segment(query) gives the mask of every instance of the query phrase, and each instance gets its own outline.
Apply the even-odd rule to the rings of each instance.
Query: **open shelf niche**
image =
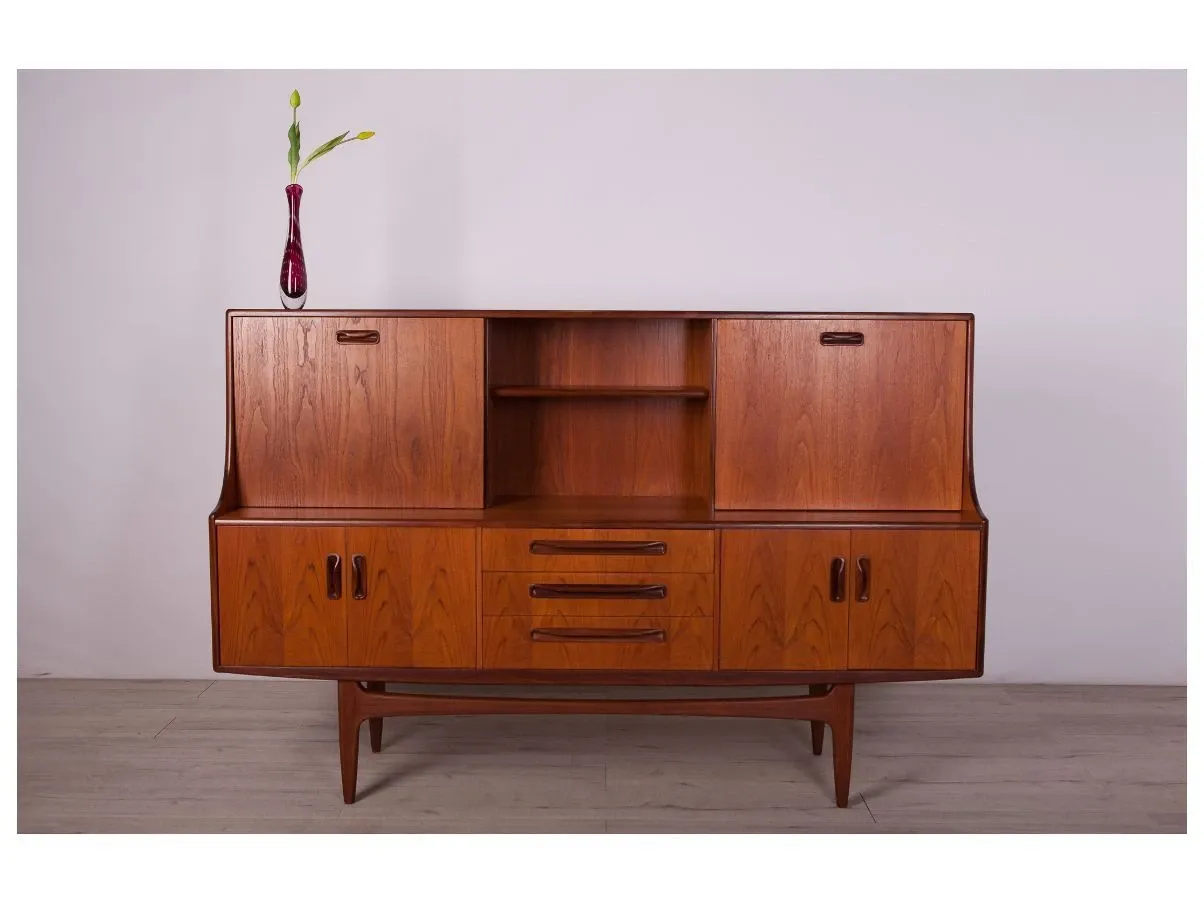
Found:
[[[578,318],[517,318],[487,320],[486,497],[488,506],[522,499],[615,498],[661,498],[709,508],[713,498],[712,435],[713,321],[705,318],[633,318],[601,316]]]

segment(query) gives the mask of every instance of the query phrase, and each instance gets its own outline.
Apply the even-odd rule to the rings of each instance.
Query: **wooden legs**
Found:
[[[361,694],[359,684],[353,681],[338,681],[338,728],[341,774],[344,803],[354,803],[356,789],[358,762],[360,725],[363,720],[359,710],[358,701]]]
[[[494,714],[652,714],[733,717],[765,717],[811,721],[813,750],[818,753],[822,747],[822,725],[831,726],[836,806],[847,808],[852,762],[854,692],[853,684],[811,685],[808,696],[778,696],[735,698],[641,699],[577,699],[451,696],[385,692],[383,683],[373,682],[364,687],[354,680],[338,681],[338,715],[340,756],[344,802],[355,802],[360,726],[364,720],[379,722],[385,717],[413,715]],[[380,727],[373,727],[373,746],[378,750]],[[817,723],[821,733],[816,741]]]
[[[832,744],[836,802],[838,807],[847,809],[851,774],[854,719],[854,696],[855,684],[833,686],[830,695],[837,697],[838,701],[833,707],[833,714],[828,723],[832,731]]]
[[[817,756],[822,754],[824,734],[824,722],[819,720],[811,720],[810,724],[813,754]],[[816,696],[820,695],[827,691],[827,685],[819,684],[809,685],[809,696]]]
[[[370,746],[373,753],[380,753],[382,746],[383,724],[383,717],[369,718]],[[366,689],[370,691],[381,692],[385,692],[386,686],[384,682],[366,682]]]

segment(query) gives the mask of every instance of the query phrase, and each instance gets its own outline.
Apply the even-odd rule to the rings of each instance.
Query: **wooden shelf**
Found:
[[[694,400],[706,400],[710,394],[707,388],[700,386],[529,386],[514,385],[493,387],[490,394],[496,398],[675,398]]]
[[[315,525],[338,524],[387,526],[426,525],[475,527],[502,526],[613,528],[646,526],[712,528],[735,527],[810,527],[830,529],[887,528],[981,528],[985,521],[976,511],[919,511],[713,510],[704,497],[523,496],[498,498],[491,507],[458,509],[396,508],[239,507],[216,515],[218,524],[302,524]]]

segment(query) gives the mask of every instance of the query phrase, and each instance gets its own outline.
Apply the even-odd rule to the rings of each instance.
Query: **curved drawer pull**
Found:
[[[843,557],[832,558],[830,573],[830,601],[835,602],[844,602],[846,580],[845,579],[845,573],[846,563]]]
[[[336,339],[339,344],[359,344],[363,345],[370,344],[374,345],[380,343],[380,335],[378,330],[338,330],[336,333]]]
[[[864,344],[864,334],[860,332],[822,332],[820,338],[820,344],[826,346],[860,346]]]
[[[623,643],[662,643],[666,641],[666,633],[664,629],[620,629],[598,628],[535,628],[530,631],[530,640],[538,642],[600,642]]]
[[[537,599],[667,599],[667,586],[662,584],[546,584],[535,583],[529,585],[529,597]]]
[[[332,553],[326,557],[327,596],[328,600],[340,600],[342,595],[342,564],[340,556]]]
[[[528,547],[532,554],[545,555],[666,555],[668,545],[662,541],[616,541],[594,540],[533,540]]]
[[[870,598],[870,559],[867,557],[859,557],[857,561],[858,586],[857,591],[857,602],[868,602]]]

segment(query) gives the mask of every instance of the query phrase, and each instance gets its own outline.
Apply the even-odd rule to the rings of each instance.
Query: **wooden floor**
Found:
[[[765,720],[597,716],[489,716],[385,720],[383,753],[370,754],[364,727],[357,804],[341,803],[333,683],[303,681],[125,681],[21,680],[19,684],[19,831],[26,832],[764,832],[974,831],[1181,832],[1186,828],[1186,692],[1183,688],[1011,686],[974,683],[885,685],[859,688],[850,808],[834,808],[829,735],[822,758],[811,756],[808,724]],[[653,695],[657,690],[564,690],[571,694]]]

